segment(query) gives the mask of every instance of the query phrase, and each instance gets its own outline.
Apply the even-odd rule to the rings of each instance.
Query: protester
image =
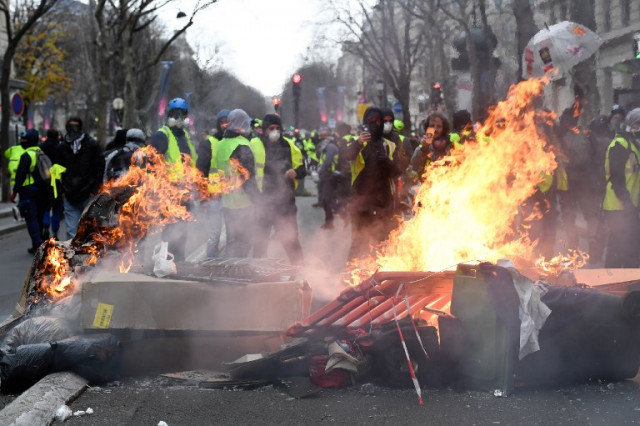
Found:
[[[383,139],[383,111],[376,107],[369,107],[365,112],[363,119],[365,130],[354,143],[348,148],[346,160],[352,161],[352,191],[351,208],[352,240],[349,255],[349,259],[357,258],[367,253],[371,246],[385,240],[393,226],[394,197],[393,193],[394,179],[401,174],[402,170],[398,167],[398,159],[395,143]]]
[[[609,117],[610,125],[611,129],[614,134],[623,134],[625,131],[625,123],[626,111],[624,107],[617,104],[613,106],[613,107]]]
[[[454,112],[453,116],[452,125],[453,128],[450,134],[450,141],[456,146],[460,146],[470,141],[475,141],[475,133],[473,130],[473,123],[469,111],[463,109]]]
[[[215,162],[217,148],[221,139],[222,139],[228,123],[227,121],[230,110],[226,109],[221,109],[216,116],[216,125],[215,130],[211,135],[207,136],[206,140],[201,141],[198,147],[197,154],[198,159],[196,165],[199,170],[207,177],[212,169],[213,161]]]
[[[337,203],[339,187],[342,181],[338,167],[339,161],[339,149],[334,137],[329,135],[322,141],[323,149],[320,157],[319,170],[319,201],[323,208],[325,213],[325,217],[323,225],[321,225],[321,229],[333,229],[334,214],[337,209]]]
[[[42,223],[42,232],[43,240],[49,239],[50,234],[49,227],[54,238],[58,239],[58,234],[62,217],[64,210],[63,192],[59,179],[54,179],[55,181],[49,189],[49,201],[45,211]],[[45,141],[40,144],[40,148],[47,156],[51,160],[52,164],[59,164],[58,153],[61,137],[60,132],[55,129],[48,129]]]
[[[112,145],[116,147],[105,151],[105,166],[104,181],[114,180],[124,175],[129,169],[134,152],[145,145],[146,141],[146,137],[142,129],[132,128],[126,131],[126,137],[124,145]]]
[[[41,150],[38,146],[39,139],[39,135],[37,131],[33,129],[29,129],[21,135],[21,144],[25,151],[21,156],[16,170],[15,183],[10,199],[13,203],[18,195],[20,196],[18,206],[21,214],[25,220],[31,241],[31,246],[28,250],[29,254],[34,254],[42,242],[42,222],[48,199],[48,190],[47,186],[49,182],[45,181],[39,172],[37,161],[37,157]]]
[[[59,146],[58,163],[67,169],[62,175],[61,184],[64,194],[64,220],[67,239],[71,239],[75,236],[80,217],[84,209],[94,195],[98,192],[103,181],[104,165],[104,159],[100,144],[83,131],[83,121],[77,117],[70,117],[65,125],[66,133],[64,140]]]
[[[257,217],[258,226],[256,230],[253,246],[254,250],[253,257],[266,257],[268,242],[272,229],[285,250],[291,264],[300,265],[303,261],[303,254],[298,235],[297,209],[295,201],[295,191],[296,181],[304,178],[306,174],[302,153],[294,143],[285,139],[282,135],[282,123],[279,116],[272,114],[267,114],[262,121],[263,136],[261,140],[265,155],[261,197],[258,198]],[[258,170],[260,166],[256,162],[256,175],[260,174]]]
[[[105,151],[110,151],[121,148],[126,144],[127,134],[127,129],[120,128],[117,129],[113,138],[105,147]]]
[[[174,182],[178,182],[184,178],[184,167],[195,166],[198,158],[189,133],[187,129],[189,124],[187,102],[181,98],[174,98],[168,104],[166,124],[153,135],[150,143],[159,153],[163,154],[169,171],[169,178]],[[169,243],[169,250],[177,261],[183,261],[186,256],[187,229],[181,222],[173,225],[166,226],[163,231],[162,238]]]
[[[638,200],[640,193],[640,108],[636,108],[628,113],[625,120],[625,128],[623,132],[616,135],[609,145],[605,159],[605,171],[607,182],[604,199],[602,204],[608,233],[605,263],[605,268],[637,268],[640,264],[637,246],[639,235]]]
[[[228,178],[233,179],[240,178],[243,171],[248,175],[240,187],[222,196],[222,208],[227,238],[226,257],[247,257],[251,249],[254,218],[253,203],[259,195],[255,177],[255,161],[247,138],[250,134],[250,118],[243,109],[235,109],[228,114],[228,125],[224,133],[224,137],[220,142],[216,155],[216,165],[224,174]],[[237,163],[232,165],[232,160]],[[239,170],[239,166],[244,170]]]
[[[424,124],[425,136],[420,146],[416,148],[411,159],[411,168],[418,176],[422,176],[426,166],[446,156],[450,155],[453,145],[450,140],[449,129],[449,124],[446,118],[440,113],[433,113],[427,119]]]

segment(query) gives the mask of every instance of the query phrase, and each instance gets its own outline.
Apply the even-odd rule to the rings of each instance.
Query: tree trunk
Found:
[[[531,10],[530,0],[513,0],[513,11],[516,22],[517,59],[518,69],[518,74],[516,77],[516,81],[522,81],[522,57],[524,49],[531,38],[537,33],[538,29],[535,23],[532,8]]]
[[[104,147],[106,144],[106,134],[108,119],[107,120],[109,96],[109,78],[107,78],[109,71],[109,53],[106,30],[104,20],[104,2],[101,2],[102,6],[94,10],[95,21],[97,24],[96,43],[98,51],[97,82],[96,81],[97,88],[96,92],[97,96],[97,100],[96,111],[98,119],[97,124],[97,138],[99,143]]]
[[[398,99],[402,106],[403,119],[405,134],[411,130],[411,118],[409,105],[410,101],[410,78],[406,78],[403,82],[399,88]]]
[[[10,183],[7,170],[8,163],[8,159],[5,158],[4,153],[9,147],[9,137],[11,113],[11,109],[9,91],[9,85],[11,69],[11,64],[14,54],[15,48],[9,47],[4,53],[0,81],[1,115],[0,140],[0,150],[2,177],[2,202],[8,202],[10,191]]]
[[[129,24],[125,24],[124,30],[122,35],[123,43],[123,63],[125,70],[124,101],[124,112],[122,126],[125,128],[139,127],[137,116],[137,85],[135,59],[135,54],[133,44],[133,38],[132,29]]]
[[[481,80],[480,69],[477,58],[476,46],[474,42],[470,26],[465,29],[467,34],[466,39],[466,46],[469,58],[471,80],[473,85],[472,96],[472,112],[471,112],[473,120],[477,120],[483,114],[481,96]]]

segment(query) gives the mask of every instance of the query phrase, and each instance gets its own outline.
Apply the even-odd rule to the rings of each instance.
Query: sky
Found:
[[[319,24],[327,16],[322,7],[326,3],[322,0],[217,0],[219,1],[197,15],[193,26],[187,30],[187,41],[198,53],[198,58],[201,64],[212,57],[215,49],[219,47],[219,52],[214,62],[232,73],[244,83],[254,87],[266,96],[280,94],[284,83],[303,62],[303,56],[314,40],[319,28]],[[178,27],[175,17],[179,8],[189,15],[196,0],[183,0],[177,2],[176,7],[167,8],[159,14],[169,29]]]

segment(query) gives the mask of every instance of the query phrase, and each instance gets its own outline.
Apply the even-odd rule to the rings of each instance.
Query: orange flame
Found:
[[[136,151],[132,159],[132,163],[127,173],[115,181],[106,183],[100,192],[116,196],[132,190],[131,194],[121,206],[118,217],[118,226],[113,228],[99,228],[98,232],[88,230],[91,224],[81,222],[77,235],[72,244],[80,244],[82,253],[90,255],[83,261],[83,265],[95,265],[108,249],[117,249],[123,253],[119,271],[126,274],[133,267],[135,247],[138,241],[144,237],[152,226],[161,226],[184,220],[192,220],[192,216],[187,207],[187,201],[197,196],[201,199],[209,199],[237,189],[250,175],[237,161],[232,159],[232,176],[226,178],[223,174],[207,179],[190,162],[189,156],[184,156],[181,179],[173,179],[163,155],[156,152],[153,147],[148,146]],[[69,260],[64,251],[51,239],[47,244],[45,255],[36,278],[38,292],[54,299],[60,298],[71,293],[75,287]]]
[[[511,87],[506,99],[493,108],[488,119],[478,130],[477,142],[465,144],[463,148],[453,151],[451,156],[436,162],[426,168],[414,202],[414,216],[402,223],[377,250],[374,257],[354,260],[348,266],[352,285],[371,275],[375,270],[388,271],[436,271],[453,268],[460,262],[476,260],[493,261],[506,257],[516,261],[522,259],[533,261],[535,244],[528,236],[526,226],[515,227],[516,219],[521,217],[520,206],[533,195],[544,174],[553,172],[556,167],[555,155],[548,146],[541,126],[553,121],[553,114],[536,107],[541,98],[544,85],[544,81],[532,79]],[[505,122],[496,127],[497,120]]]
[[[548,261],[542,256],[536,260],[535,265],[538,269],[538,270],[546,275],[558,276],[565,271],[572,271],[580,268],[586,265],[589,259],[589,255],[583,251],[570,249],[567,255],[563,255],[560,253]]]

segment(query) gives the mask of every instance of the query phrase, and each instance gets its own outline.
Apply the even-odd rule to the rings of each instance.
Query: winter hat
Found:
[[[227,118],[230,113],[230,110],[226,109],[222,109],[217,113],[216,118],[217,122],[224,118]]]
[[[250,131],[250,125],[251,119],[245,111],[241,109],[235,109],[230,112],[227,118],[228,122],[227,130],[229,130],[244,135],[248,135]]]
[[[282,127],[282,123],[281,119],[278,115],[272,114],[266,114],[262,121],[262,128],[265,132],[267,130],[270,125],[276,124],[280,126],[281,129]]]
[[[144,133],[141,129],[136,128],[132,128],[126,131],[126,140],[129,141],[136,142],[140,142],[144,143],[146,141],[146,137]]]
[[[20,138],[24,141],[21,141],[21,145],[24,147],[30,147],[37,146],[39,142],[39,134],[37,130],[33,129],[28,129],[20,134]]]
[[[626,127],[626,131],[634,133],[640,132],[640,108],[635,108],[628,113],[625,120]]]

